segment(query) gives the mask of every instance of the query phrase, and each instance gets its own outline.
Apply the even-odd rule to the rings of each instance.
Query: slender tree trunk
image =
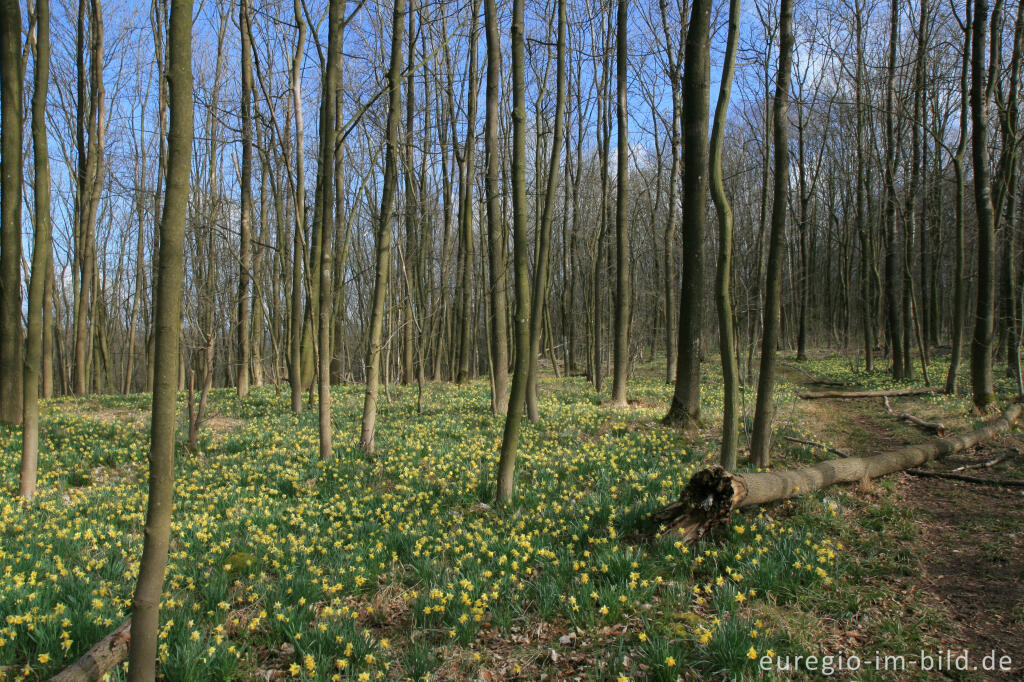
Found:
[[[329,30],[326,67],[321,92],[319,165],[320,204],[317,209],[318,219],[314,226],[320,233],[320,248],[318,324],[318,399],[319,455],[322,462],[333,458],[331,424],[330,367],[331,354],[330,345],[333,295],[332,278],[335,188],[334,183],[336,104],[336,94],[341,61],[340,38],[345,0],[329,0]]]
[[[885,305],[888,337],[891,350],[892,374],[895,379],[906,379],[906,369],[904,365],[903,345],[904,341],[901,327],[898,291],[898,251],[899,237],[895,180],[895,168],[897,160],[894,95],[898,38],[899,0],[892,0],[890,14],[889,60],[887,70],[885,116],[885,139],[886,151],[885,174],[886,200],[885,226],[886,240],[885,263]]]
[[[775,379],[776,351],[779,340],[782,261],[784,256],[789,174],[787,113],[790,87],[793,43],[793,0],[780,0],[780,48],[776,91],[773,109],[774,143],[774,190],[765,292],[765,312],[762,339],[762,347],[754,421],[751,439],[751,458],[758,467],[769,465],[771,425],[774,418],[773,392]]]
[[[31,500],[35,492],[38,463],[39,419],[38,391],[44,319],[43,295],[52,256],[50,212],[50,187],[46,116],[46,103],[49,72],[49,0],[36,0],[36,34],[34,88],[32,102],[32,128],[34,163],[34,198],[35,202],[33,255],[28,297],[27,333],[23,385],[23,444],[20,475],[19,494],[27,500]]]
[[[967,2],[965,6],[964,43],[961,63],[960,86],[961,105],[960,109],[959,142],[953,158],[956,191],[955,202],[955,235],[953,317],[952,322],[952,343],[950,363],[947,375],[945,389],[947,393],[955,393],[957,389],[959,369],[961,360],[964,324],[966,312],[965,251],[965,183],[963,166],[967,151],[969,99],[968,77],[971,61],[971,46],[973,30],[971,3]]]
[[[46,399],[53,397],[54,391],[53,369],[54,345],[54,272],[52,250],[47,265],[47,271],[45,277],[42,313],[42,339],[41,376],[41,398]]]
[[[613,382],[610,404],[616,407],[626,407],[626,385],[629,369],[629,331],[631,312],[630,270],[629,179],[628,99],[627,92],[628,50],[628,0],[618,0],[616,48],[617,129],[616,210],[616,266],[615,315]]]
[[[871,303],[870,265],[873,255],[871,250],[868,217],[865,203],[867,191],[865,137],[866,118],[864,99],[865,61],[863,4],[859,1],[854,10],[854,20],[856,24],[856,135],[857,153],[856,180],[856,220],[861,249],[860,285],[861,297],[861,319],[864,342],[864,354],[865,371],[872,372],[873,368],[875,337]]]
[[[97,324],[92,315],[99,292],[94,290],[96,275],[96,226],[103,169],[104,131],[105,127],[103,69],[103,27],[101,6],[97,0],[91,0],[89,66],[88,142],[84,158],[80,160],[79,211],[79,240],[76,244],[77,256],[80,261],[80,289],[75,321],[75,336],[74,391],[78,396],[89,391],[91,349]]]
[[[249,0],[239,0],[239,23],[241,38],[241,129],[240,218],[239,273],[237,304],[237,328],[238,366],[237,395],[244,398],[249,392],[250,330],[250,288],[251,242],[250,233],[253,204],[252,193],[252,132],[251,99],[253,87],[251,34],[249,24],[251,20]]]
[[[541,346],[542,330],[547,297],[543,292],[548,291],[549,283],[551,240],[551,229],[558,182],[561,151],[564,135],[566,75],[565,53],[566,13],[566,0],[557,0],[556,106],[551,154],[540,224],[538,228],[536,258],[532,288],[534,293],[530,318],[529,360],[527,396],[527,410],[529,419],[535,423],[539,417],[537,402],[537,364]],[[557,374],[557,359],[552,355],[551,359]]]
[[[986,81],[991,77],[985,67],[985,49],[989,10],[987,0],[975,0],[972,53],[972,80],[970,97],[972,118],[972,156],[974,171],[974,190],[978,225],[977,248],[977,298],[975,324],[971,347],[971,364],[973,397],[975,408],[982,410],[995,400],[992,369],[992,345],[994,326],[995,275],[994,217],[990,178],[988,142],[988,110],[989,92]]]
[[[492,370],[492,412],[497,415],[506,414],[508,405],[508,334],[506,320],[507,297],[506,236],[502,218],[500,178],[500,151],[498,145],[498,100],[501,77],[501,47],[498,32],[496,0],[484,0],[487,65],[485,124],[486,189],[490,302]]]
[[[709,41],[711,4],[710,0],[693,0],[687,33],[683,77],[684,118],[683,209],[683,267],[680,306],[676,384],[670,409],[665,418],[665,422],[689,428],[700,424],[700,363],[705,291],[704,272],[704,237],[708,158],[707,142],[710,70]]]
[[[510,500],[513,492],[516,458],[522,422],[529,368],[528,360],[530,300],[526,226],[525,138],[526,130],[524,59],[524,8],[525,0],[513,0],[511,32],[512,88],[512,121],[513,135],[511,169],[512,191],[512,223],[516,297],[515,332],[515,365],[497,472],[496,503],[503,506]]]
[[[386,297],[390,273],[391,249],[391,223],[394,206],[398,167],[398,129],[401,100],[400,82],[402,59],[402,46],[406,9],[405,0],[395,0],[393,12],[391,53],[388,75],[389,97],[387,119],[387,147],[378,231],[376,239],[376,271],[369,324],[366,372],[366,387],[362,419],[360,447],[370,455],[375,451],[375,428],[381,365],[381,350]]]
[[[159,608],[169,545],[174,486],[174,447],[176,423],[176,393],[183,284],[183,245],[189,193],[190,160],[193,134],[191,47],[192,43],[192,0],[171,0],[168,40],[169,54],[166,74],[170,96],[170,126],[168,144],[167,185],[160,234],[159,270],[157,275],[155,329],[156,341],[155,376],[149,461],[149,487],[143,549],[131,613],[132,631],[129,653],[129,679],[133,682],[148,682],[155,679],[159,620]]]
[[[671,132],[671,151],[672,159],[669,177],[668,199],[668,213],[663,240],[663,259],[665,300],[666,383],[673,383],[677,370],[677,342],[675,318],[675,302],[674,291],[676,284],[674,272],[675,260],[675,238],[677,227],[677,218],[678,190],[680,170],[680,158],[682,151],[681,127],[682,109],[682,94],[677,83],[673,84],[673,108]],[[678,81],[678,75],[674,75],[673,81]]]
[[[18,0],[4,0],[0,7],[0,109],[2,117],[0,128],[0,248],[0,423],[18,424],[22,419],[22,351],[20,274],[22,238],[21,231],[22,135],[23,112],[22,95],[21,14]]]
[[[296,168],[295,185],[295,223],[293,235],[292,253],[290,315],[289,378],[292,412],[302,413],[302,356],[303,310],[302,300],[303,286],[303,258],[305,222],[304,134],[301,83],[301,69],[305,48],[306,26],[303,16],[301,0],[294,0],[294,17],[297,29],[297,39],[291,67],[291,90],[295,119],[296,140],[295,149]]]
[[[736,468],[739,417],[738,372],[735,349],[730,288],[733,230],[733,212],[726,194],[722,177],[722,146],[733,77],[739,30],[740,0],[729,0],[729,19],[725,59],[722,71],[721,83],[715,113],[709,155],[709,176],[711,193],[718,214],[719,230],[719,250],[716,281],[716,300],[719,322],[720,351],[724,388],[724,412],[722,434],[721,465],[729,471]]]

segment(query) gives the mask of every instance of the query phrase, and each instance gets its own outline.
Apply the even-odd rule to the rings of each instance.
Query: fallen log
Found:
[[[104,675],[122,662],[128,655],[130,636],[131,623],[130,619],[126,619],[114,630],[98,642],[70,666],[51,678],[50,682],[93,682],[102,679]]]
[[[925,430],[934,432],[940,437],[944,436],[945,432],[945,428],[942,423],[934,422],[929,422],[906,412],[897,412],[892,409],[887,396],[882,396],[883,404],[887,412],[893,417],[907,421]]]
[[[940,387],[920,387],[914,388],[883,390],[851,391],[826,391],[797,393],[797,397],[801,399],[820,399],[829,398],[838,399],[871,398],[931,394],[940,392]]]
[[[652,513],[650,519],[662,533],[678,529],[683,541],[691,544],[701,538],[718,522],[727,520],[735,509],[774,502],[809,493],[839,483],[866,483],[875,478],[921,465],[925,462],[959,452],[1011,429],[1024,411],[1024,405],[1014,401],[999,417],[973,432],[900,448],[873,456],[828,460],[811,467],[760,473],[733,473],[716,466],[701,470],[693,476],[682,491],[678,500]]]

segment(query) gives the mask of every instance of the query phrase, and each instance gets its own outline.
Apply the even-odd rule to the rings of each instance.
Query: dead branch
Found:
[[[849,458],[850,455],[841,450],[825,444],[807,440],[785,436],[785,440],[796,443],[818,448],[837,455],[843,458]]]
[[[930,394],[940,392],[939,387],[920,387],[916,388],[881,390],[859,391],[832,391],[810,392],[797,393],[797,397],[803,399],[816,399],[831,398],[838,399],[871,398],[887,396],[900,396]]]
[[[699,471],[689,481],[676,501],[654,512],[650,517],[662,533],[678,528],[684,542],[692,543],[704,536],[713,525],[728,518],[735,509],[760,505],[802,495],[840,483],[866,483],[878,477],[919,466],[926,462],[960,452],[1010,429],[1024,411],[1024,405],[1015,401],[996,419],[969,433],[904,447],[872,456],[829,460],[810,467],[762,473],[732,473],[716,466]]]
[[[917,477],[944,479],[997,487],[1019,487],[1024,488],[1024,480],[1002,479],[988,479],[964,475],[948,472],[939,472],[914,469],[909,469],[904,473]]]
[[[972,469],[985,468],[989,468],[1007,459],[1016,452],[1012,450],[1004,454],[989,461],[971,464],[965,464],[954,468],[949,471],[953,472],[957,472]]]
[[[117,666],[127,657],[129,648],[131,623],[130,619],[126,619],[113,631],[98,642],[70,666],[51,678],[50,682],[92,682],[102,679],[106,673]]]
[[[882,397],[884,408],[893,417],[907,421],[923,429],[934,432],[941,438],[945,432],[945,428],[942,423],[926,421],[911,414],[903,412],[895,412],[892,408],[886,395]]]

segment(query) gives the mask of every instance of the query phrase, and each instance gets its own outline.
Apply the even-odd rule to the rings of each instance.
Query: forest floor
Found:
[[[905,595],[913,596],[901,605],[907,623],[913,622],[916,610],[923,607],[937,611],[927,621],[934,647],[923,652],[943,661],[942,676],[1024,679],[1024,487],[996,486],[997,481],[1024,482],[1024,442],[1019,431],[1002,436],[958,456],[927,464],[923,471],[965,475],[993,483],[987,484],[897,473],[885,490],[847,491],[868,500],[877,493],[898,507],[901,523],[893,529],[901,531],[900,570],[879,577],[890,584],[898,605]],[[849,454],[870,455],[936,437],[887,413],[880,399],[868,400],[817,399],[795,402],[798,423],[816,425],[822,439]],[[979,420],[974,413],[951,412],[942,397],[909,396],[890,399],[892,409],[944,424],[948,434],[973,429]],[[823,390],[810,374],[781,368],[790,380],[808,390]],[[920,653],[906,659],[908,671],[926,661]]]
[[[162,612],[161,673],[168,680],[252,679],[610,680],[799,679],[995,679],[984,656],[1010,656],[1001,677],[1020,680],[1024,667],[1024,490],[894,474],[868,486],[834,488],[759,509],[747,509],[692,548],[667,535],[644,535],[647,514],[675,497],[693,472],[716,460],[722,381],[710,361],[702,388],[705,428],[684,434],[659,424],[671,396],[661,364],[641,365],[630,379],[628,410],[612,410],[583,378],[541,377],[541,421],[523,426],[515,502],[502,514],[492,508],[494,463],[503,420],[490,415],[486,379],[461,387],[429,383],[418,414],[415,387],[392,386],[381,403],[376,459],[357,450],[360,385],[334,387],[335,461],[317,461],[316,413],[290,414],[287,391],[262,386],[240,401],[231,389],[214,390],[197,454],[178,450],[175,524]],[[15,502],[19,430],[0,427],[0,679],[45,679],[82,653],[127,615],[141,543],[150,396],[60,398],[44,402],[40,495],[31,507]],[[863,388],[891,387],[884,368],[865,374],[854,357],[821,352],[802,362],[782,357],[772,466],[805,466],[834,455],[785,437],[825,443],[860,456],[934,437],[887,414],[879,400],[798,400],[794,393],[825,381]],[[1017,432],[927,467],[937,472],[1006,458],[960,472],[981,478],[1024,480],[1024,443]],[[964,394],[895,398],[892,406],[962,433],[982,422]],[[933,382],[945,369],[939,361],[931,368]],[[1013,387],[1000,380],[1004,400]]]

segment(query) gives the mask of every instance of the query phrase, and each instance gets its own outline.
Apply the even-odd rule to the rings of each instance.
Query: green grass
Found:
[[[864,577],[911,569],[891,555],[879,559],[871,543],[910,543],[914,527],[894,511],[891,490],[876,504],[861,503],[853,492],[831,491],[745,514],[693,548],[670,536],[629,544],[649,512],[674,498],[693,472],[716,458],[717,429],[690,436],[659,425],[672,391],[656,366],[631,379],[628,394],[640,404],[623,412],[608,409],[583,379],[543,380],[538,424],[524,423],[519,455],[516,498],[502,514],[490,507],[503,419],[490,415],[486,380],[459,387],[435,384],[425,387],[424,414],[417,414],[415,388],[395,386],[380,407],[375,459],[357,449],[362,386],[333,388],[334,462],[318,462],[315,413],[291,414],[287,392],[264,386],[240,401],[231,389],[213,391],[210,411],[237,421],[229,434],[205,429],[195,456],[178,447],[173,535],[164,594],[159,654],[162,674],[173,680],[251,679],[264,669],[284,670],[292,679],[474,678],[483,669],[527,679],[563,673],[577,646],[559,642],[571,632],[585,660],[573,669],[593,679],[675,679],[679,675],[757,678],[757,658],[765,652],[806,655],[822,648],[816,625],[824,618],[849,617],[881,598]],[[92,409],[148,410],[150,396],[93,396],[45,403],[38,500],[28,507],[16,501],[20,431],[0,429],[0,666],[15,666],[12,679],[43,679],[73,660],[127,616],[140,553],[146,489],[147,421],[91,417]],[[706,424],[718,424],[722,404],[720,378],[712,374],[701,388]],[[918,637],[898,616],[877,621],[879,640],[912,642]],[[801,433],[791,419],[794,386],[782,381],[776,393],[782,427]],[[816,361],[812,371],[845,377],[845,359]],[[795,448],[788,455],[806,463],[813,455]]]

